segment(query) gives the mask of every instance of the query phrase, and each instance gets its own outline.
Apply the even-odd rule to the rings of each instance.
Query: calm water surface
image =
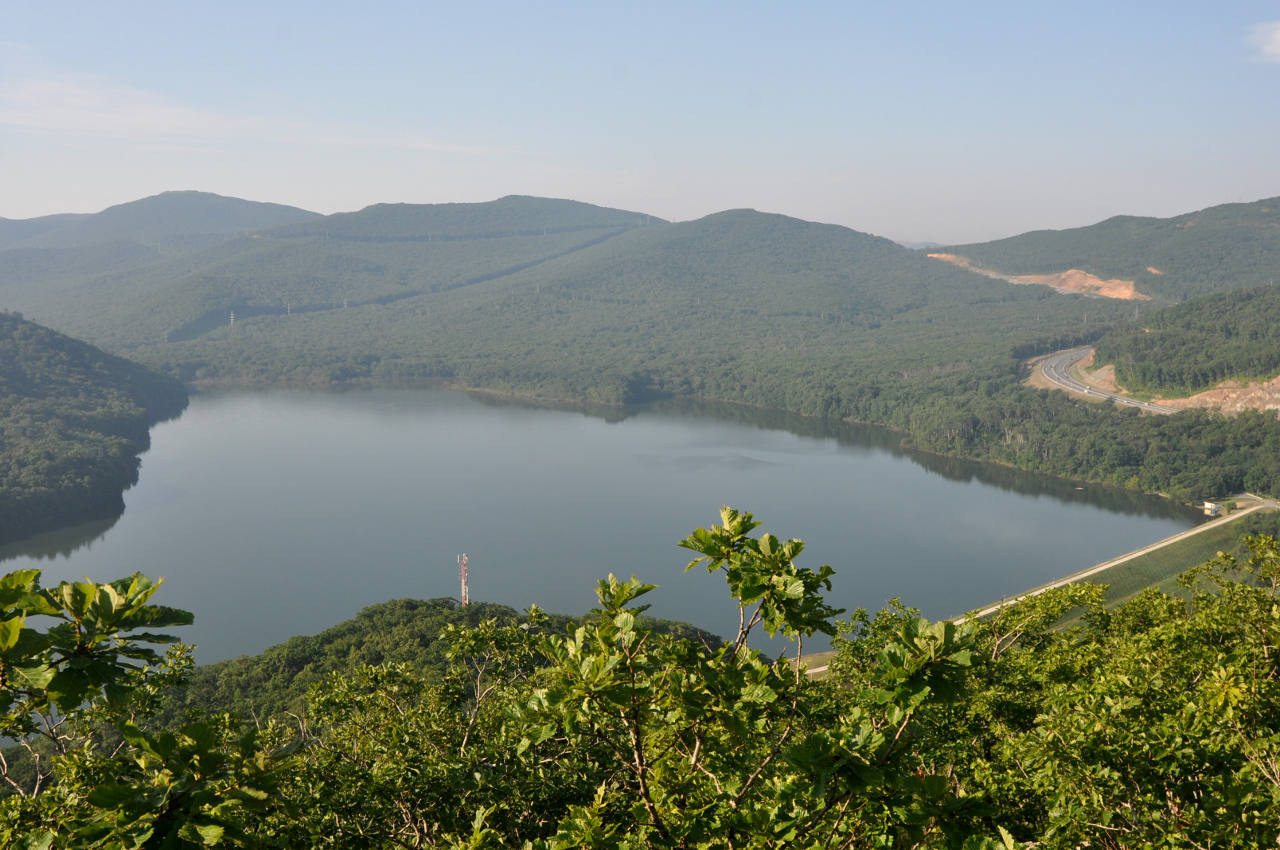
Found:
[[[652,407],[613,422],[585,414],[498,404],[447,391],[405,390],[339,393],[272,392],[198,396],[180,419],[157,426],[123,517],[0,549],[5,568],[42,567],[45,585],[86,575],[101,581],[138,571],[168,579],[156,600],[195,611],[197,623],[183,631],[203,663],[259,650],[297,633],[315,633],[387,598],[457,596],[456,555],[470,553],[472,598],[575,614],[593,607],[595,582],[609,572],[657,583],[652,613],[729,634],[737,621],[720,577],[682,571],[690,556],[674,544],[695,527],[715,523],[722,503],[753,511],[768,531],[808,541],[802,563],[835,567],[834,605],[873,608],[896,596],[934,618],[962,612],[1167,536],[1194,523],[1194,515],[1164,502],[1105,490],[1085,490],[1021,473],[901,453],[884,431],[827,429],[813,422],[731,409]]]

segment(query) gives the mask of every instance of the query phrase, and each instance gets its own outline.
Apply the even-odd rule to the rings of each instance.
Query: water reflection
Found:
[[[905,447],[903,434],[885,427],[824,420],[780,411],[733,404],[684,399],[667,399],[625,408],[543,404],[548,409],[579,413],[616,424],[636,415],[654,414],[707,419],[751,427],[766,431],[783,431],[804,437],[835,440],[843,447],[880,450],[896,458],[906,459],[947,480],[963,483],[976,482],[1017,494],[1050,498],[1063,503],[1086,505],[1132,516],[1200,522],[1204,519],[1200,512],[1167,499],[1131,490],[1094,484],[1080,485],[1072,481],[999,465],[934,454]],[[529,406],[525,403],[480,394],[475,397],[484,404],[495,407]]]
[[[198,615],[183,637],[199,646],[201,662],[228,657],[332,626],[372,603],[400,597],[429,598],[458,594],[456,554],[472,555],[472,597],[522,608],[534,602],[549,610],[578,614],[595,604],[594,583],[609,572],[656,583],[652,613],[726,634],[737,625],[720,577],[682,571],[690,556],[674,544],[696,527],[716,522],[719,504],[753,511],[770,531],[807,540],[806,566],[828,563],[837,571],[832,605],[875,608],[896,596],[933,617],[953,615],[1097,563],[1188,527],[1192,515],[1156,497],[1072,484],[1015,471],[906,451],[893,431],[824,422],[742,407],[669,401],[627,410],[557,412],[489,398],[426,389],[335,393],[280,391],[199,395],[180,419],[157,427],[123,517],[69,529],[0,550],[9,568],[44,568],[46,585],[87,575],[104,581],[137,572],[169,579],[162,601]]]
[[[68,558],[77,551],[91,547],[93,543],[103,537],[120,519],[123,514],[123,510],[112,517],[94,520],[0,545],[0,562],[20,558],[29,558],[37,560],[54,560],[60,558]]]

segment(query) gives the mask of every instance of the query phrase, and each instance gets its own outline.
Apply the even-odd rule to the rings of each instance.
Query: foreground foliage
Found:
[[[34,571],[12,574],[0,586],[6,731],[42,755],[39,786],[24,784],[4,765],[15,791],[0,804],[0,838],[8,846],[189,847],[752,847],[1273,846],[1280,821],[1280,545],[1272,537],[1252,537],[1247,561],[1222,556],[1185,576],[1188,600],[1149,591],[1117,610],[1101,608],[1101,587],[1080,585],[1045,592],[982,621],[929,623],[897,603],[874,615],[858,610],[841,624],[822,599],[832,571],[798,566],[804,543],[759,534],[752,515],[725,508],[720,523],[682,540],[698,565],[723,574],[742,617],[734,639],[715,646],[649,628],[639,619],[648,585],[611,576],[598,586],[600,606],[586,621],[565,627],[533,608],[525,617],[445,626],[447,673],[439,678],[404,662],[367,666],[323,678],[290,723],[241,728],[224,715],[165,731],[147,724],[160,690],[183,673],[181,652],[164,660],[144,645],[171,639],[135,629],[178,624],[188,616],[148,604],[154,585],[139,577],[109,585],[77,584],[41,591]],[[757,629],[791,638],[796,654],[814,634],[834,635],[837,652],[827,679],[812,682],[791,659],[768,660],[748,645]],[[41,632],[24,620],[39,613],[58,620]],[[1081,626],[1057,630],[1064,616],[1082,614]],[[40,740],[57,744],[45,758]]]

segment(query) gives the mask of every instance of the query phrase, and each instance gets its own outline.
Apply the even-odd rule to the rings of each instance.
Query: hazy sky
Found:
[[[1280,195],[1280,2],[857,2],[503,3],[167,2],[6,0],[0,19],[0,217],[21,218],[57,212],[88,212],[169,189],[196,189],[332,212],[383,202],[480,201],[514,193],[566,197],[683,220],[737,206],[837,223],[902,240],[966,241],[1089,223],[1116,213],[1170,215],[1220,203]]]

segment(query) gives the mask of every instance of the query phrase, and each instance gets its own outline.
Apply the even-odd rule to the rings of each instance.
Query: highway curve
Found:
[[[1123,396],[1103,391],[1082,382],[1071,375],[1071,368],[1091,353],[1092,349],[1088,346],[1061,351],[1048,356],[1040,364],[1041,372],[1048,381],[1057,387],[1066,391],[1110,400],[1126,406],[1136,407],[1153,413],[1168,414],[1177,413],[1176,409],[1152,403],[1139,401]]]

